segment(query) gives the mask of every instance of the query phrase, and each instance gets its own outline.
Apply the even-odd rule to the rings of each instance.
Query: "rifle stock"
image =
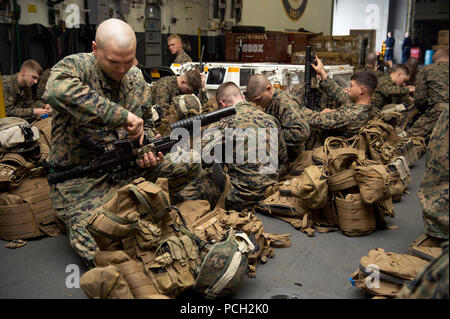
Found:
[[[161,153],[166,154],[171,150],[173,146],[179,142],[181,138],[171,139],[171,135],[167,135],[154,139],[149,139],[146,135],[142,146],[136,146],[136,141],[128,139],[118,140],[102,145],[96,145],[91,139],[87,139],[81,142],[86,148],[92,150],[96,153],[97,157],[88,164],[69,167],[63,167],[55,168],[47,165],[47,179],[50,184],[60,183],[70,179],[82,177],[92,173],[97,173],[102,174],[111,173],[111,179],[116,179],[123,175],[139,169],[136,160],[142,158],[145,153],[151,152],[155,154]],[[208,125],[218,121],[223,118],[236,114],[235,107],[228,107],[216,111],[205,114],[201,114],[190,118],[175,122],[170,125],[171,130],[178,128],[183,128],[192,132],[196,121],[200,121],[200,126]]]

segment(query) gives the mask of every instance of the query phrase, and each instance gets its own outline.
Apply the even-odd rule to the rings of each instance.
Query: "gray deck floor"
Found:
[[[379,248],[398,253],[406,253],[409,246],[423,231],[422,215],[417,195],[417,190],[424,173],[425,157],[421,157],[412,169],[412,179],[408,189],[410,195],[404,195],[401,202],[395,204],[395,218],[386,218],[389,223],[400,227],[396,230],[379,230],[367,236],[361,237],[347,237],[340,232],[335,232],[324,234],[316,233],[315,237],[309,237],[283,221],[262,215],[258,215],[263,222],[266,233],[291,233],[291,247],[276,249],[274,258],[257,267],[257,277],[253,279],[245,278],[240,288],[232,297],[239,299],[281,298],[318,299],[362,299],[370,297],[360,290],[352,287],[348,279],[351,273],[356,270],[360,258],[368,253],[370,249]],[[73,268],[75,264],[82,275],[87,269],[82,261],[70,246],[66,234],[55,237],[49,237],[28,241],[27,245],[18,249],[10,249],[4,248],[8,241],[0,240],[0,298],[46,298],[69,299],[87,298],[81,288],[67,288],[66,281],[70,283],[74,275]]]

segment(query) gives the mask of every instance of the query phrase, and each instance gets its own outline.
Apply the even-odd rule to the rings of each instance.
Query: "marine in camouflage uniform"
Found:
[[[399,292],[398,299],[449,299],[449,242],[447,241],[441,245],[443,250],[441,256],[434,260],[412,281]]]
[[[372,98],[372,104],[374,111],[382,109],[385,105],[390,104],[404,104],[406,108],[412,103],[409,99],[409,94],[410,90],[406,87],[402,87],[393,82],[393,81],[389,74],[379,77],[378,78],[378,83],[377,87],[374,92]]]
[[[280,88],[275,88],[272,100],[269,106],[265,110],[265,112],[275,117],[279,122],[281,126],[281,133],[288,149],[288,154],[295,154],[294,157],[299,154],[299,151],[304,148],[304,144],[310,135],[310,128],[304,113],[300,109],[298,104],[294,98],[289,93],[279,89]]]
[[[47,69],[45,70],[44,70],[39,79],[37,86],[34,104],[35,107],[42,108],[47,104],[43,99],[43,96],[45,92],[46,86],[46,84],[50,75],[51,69]]]
[[[26,119],[26,120],[31,123],[38,117],[34,115],[32,107],[33,103],[32,96],[30,96],[31,88],[26,87],[22,88],[19,86],[18,77],[18,73],[11,75],[2,76],[2,83],[6,116],[11,116],[18,117]],[[26,88],[28,88],[28,93]]]
[[[187,62],[192,62],[192,60],[188,54],[182,49],[180,50],[179,50],[173,63],[182,64],[186,63]]]
[[[418,196],[422,207],[425,229],[425,233],[430,236],[449,240],[449,108],[448,103],[437,122],[430,139],[428,147],[429,152],[424,176],[418,191]]]
[[[162,110],[167,110],[173,102],[173,98],[180,95],[186,94],[181,91],[178,85],[177,78],[178,76],[175,75],[171,76],[166,76],[157,81],[151,86],[152,104],[158,106]],[[206,92],[201,91],[199,95],[200,102],[203,104],[207,102],[208,100]]]
[[[146,83],[140,70],[134,66],[129,70],[118,85],[107,77],[100,67],[93,53],[81,53],[66,57],[53,67],[44,97],[53,108],[52,123],[51,151],[48,161],[52,167],[88,164],[96,155],[84,147],[80,141],[87,136],[99,143],[109,142],[126,137],[127,133],[123,127],[127,122],[128,111],[133,113],[144,120],[144,129],[150,137],[154,136],[154,128],[150,98],[150,88]],[[138,175],[126,175],[113,183],[107,174],[100,176],[94,174],[85,177],[71,179],[51,186],[51,199],[60,219],[65,222],[72,247],[90,266],[98,248],[96,242],[86,228],[88,218],[94,210],[106,202],[119,189],[138,177]],[[200,167],[195,164],[175,164],[167,156],[164,161],[144,170],[144,178],[154,181],[159,177],[168,177],[171,191],[175,192],[182,188],[185,178],[190,179],[198,175]]]
[[[312,88],[315,92],[316,99],[315,103],[315,107],[316,107],[315,111],[321,111],[326,108],[336,108],[335,101],[330,97],[318,86],[317,88]],[[306,103],[305,92],[305,84],[296,84],[289,92],[297,102],[301,108],[307,107]]]
[[[259,157],[258,150],[252,147],[257,147],[258,143],[257,136],[255,145],[249,144],[247,138],[243,141],[244,149],[238,149],[233,145],[233,163],[225,163],[224,166],[230,178],[231,186],[229,193],[225,196],[225,205],[226,209],[241,210],[246,207],[253,205],[263,199],[266,188],[278,182],[279,178],[279,172],[282,171],[287,160],[286,146],[282,137],[278,130],[280,126],[275,118],[252,106],[246,102],[240,102],[235,107],[237,112],[234,116],[222,119],[216,127],[221,131],[222,140],[212,142],[208,139],[204,140],[203,153],[205,153],[205,148],[209,152],[208,146],[219,144],[232,145],[233,139],[225,139],[227,129],[253,129],[257,135],[257,129],[266,128],[267,138],[270,134],[270,139],[266,141],[266,153],[273,156],[278,159],[278,165],[273,172],[262,173],[263,168],[268,166],[268,163],[264,164]],[[178,195],[184,200],[189,200],[204,199],[209,201],[213,208],[222,193],[222,188],[213,181],[210,173],[197,179],[183,189]],[[240,163],[236,161],[238,151],[244,151],[244,162]],[[256,159],[255,163],[250,162],[248,159],[249,154],[254,154]],[[268,132],[270,128],[277,129],[277,135]],[[245,138],[240,134],[236,134],[236,140]],[[271,149],[269,152],[270,145],[277,145],[277,150]],[[276,152],[279,154],[272,154]]]
[[[306,114],[310,126],[313,132],[317,132],[318,134],[311,133],[311,139],[315,143],[309,142],[307,148],[310,149],[322,145],[326,138],[330,136],[341,136],[345,138],[351,137],[357,134],[362,126],[368,122],[370,115],[370,105],[358,104],[351,102],[348,95],[341,86],[328,76],[325,80],[321,81],[320,85],[325,94],[335,101],[339,107],[331,112],[320,112],[312,111],[306,108],[302,111]]]
[[[409,136],[419,136],[428,139],[441,113],[445,107],[448,107],[449,99],[449,62],[448,61],[440,61],[424,67],[419,73],[414,97],[415,105],[423,113],[412,126],[408,131]]]
[[[385,76],[385,73],[378,68],[375,71],[374,68],[368,66],[364,66],[361,70],[362,71],[374,71],[378,79],[379,78]]]

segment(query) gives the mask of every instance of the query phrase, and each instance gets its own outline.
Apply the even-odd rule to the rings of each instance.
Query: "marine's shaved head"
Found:
[[[95,40],[98,49],[102,49],[110,43],[116,46],[121,49],[129,48],[136,45],[136,37],[134,32],[130,25],[121,20],[117,19],[108,19],[101,23],[98,27],[96,33]]]
[[[257,95],[261,94],[267,87],[271,85],[270,81],[269,81],[265,75],[261,74],[255,74],[248,80],[246,91],[249,98],[251,99]]]
[[[366,64],[373,65],[377,62],[378,56],[374,53],[369,53],[366,58],[365,60]]]

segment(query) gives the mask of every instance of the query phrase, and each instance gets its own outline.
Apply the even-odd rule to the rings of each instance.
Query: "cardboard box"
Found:
[[[353,53],[333,52],[317,52],[317,56],[323,61],[324,65],[341,65],[348,64],[356,68],[358,66],[359,58],[359,54],[357,53]]]
[[[438,34],[438,45],[448,46],[449,44],[449,30],[440,30]]]
[[[319,36],[309,39],[309,45],[314,46],[317,52],[333,52],[352,53],[356,52],[358,49],[359,36],[353,36]]]
[[[436,51],[440,49],[447,48],[448,50],[449,46],[450,45],[433,45],[432,48],[432,50]]]

